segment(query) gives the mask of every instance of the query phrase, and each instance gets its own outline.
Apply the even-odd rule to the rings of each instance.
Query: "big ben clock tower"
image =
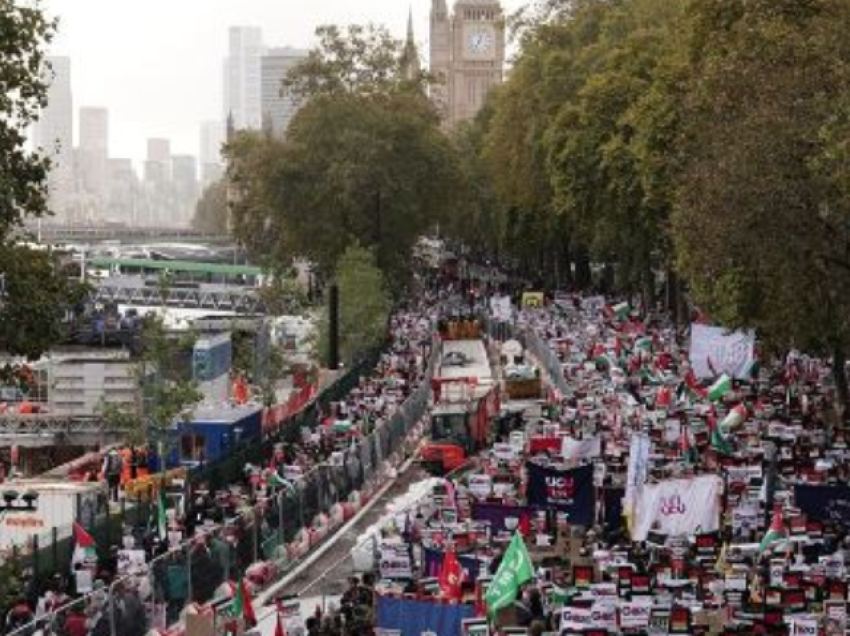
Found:
[[[490,90],[503,81],[505,56],[505,32],[504,15],[498,0],[456,0],[453,15],[449,16],[445,0],[432,0],[431,39],[431,72],[439,82],[432,90],[432,96],[436,105],[443,115],[447,126],[451,127],[474,118],[483,105]]]

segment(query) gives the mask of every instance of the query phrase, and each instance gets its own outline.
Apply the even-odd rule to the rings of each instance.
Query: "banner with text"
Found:
[[[734,378],[743,379],[749,377],[755,357],[755,332],[727,332],[724,328],[693,324],[691,328],[690,362],[695,374],[699,378],[711,378],[724,373]]]
[[[527,462],[528,480],[527,498],[530,506],[557,510],[567,513],[570,525],[590,525],[594,523],[595,499],[593,478],[594,470],[592,465],[570,470],[559,470],[542,466]]]
[[[719,527],[721,479],[714,475],[693,478],[663,481],[656,484],[647,484],[638,492],[632,529],[632,540],[645,541],[650,530],[667,535],[689,535],[699,531],[704,533],[717,531]]]

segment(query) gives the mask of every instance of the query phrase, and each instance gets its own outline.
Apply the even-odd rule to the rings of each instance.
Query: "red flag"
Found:
[[[277,622],[274,636],[287,636],[281,620],[280,614],[277,614]]]
[[[475,585],[474,617],[478,618],[486,616],[486,603],[484,596],[483,585],[477,581]]]
[[[439,586],[442,594],[451,599],[459,600],[462,596],[462,589],[463,571],[454,550],[448,549],[445,554],[439,579]]]
[[[94,547],[95,543],[93,537],[85,530],[81,524],[74,522],[72,527],[75,542],[78,548],[87,548]]]

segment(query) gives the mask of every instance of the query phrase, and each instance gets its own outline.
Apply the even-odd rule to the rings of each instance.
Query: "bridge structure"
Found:
[[[36,238],[41,243],[84,243],[108,241],[135,242],[176,242],[224,245],[234,244],[234,238],[228,235],[204,232],[188,228],[144,227],[130,227],[121,225],[79,226],[42,223],[38,225],[27,225],[22,232]]]
[[[89,295],[90,300],[96,303],[125,305],[145,307],[161,307],[187,309],[203,309],[217,311],[226,311],[242,315],[255,315],[265,313],[265,305],[256,290],[226,285],[204,284],[194,287],[171,287],[164,289],[146,284],[145,280],[131,276],[112,276],[98,282]]]
[[[125,432],[112,428],[103,417],[55,414],[5,414],[0,414],[0,447],[44,448],[62,445],[75,446],[90,446],[112,444],[122,442]]]

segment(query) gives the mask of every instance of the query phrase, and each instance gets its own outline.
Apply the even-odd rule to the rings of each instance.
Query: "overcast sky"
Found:
[[[417,42],[427,51],[430,0],[235,0],[43,0],[48,13],[60,17],[59,34],[50,52],[72,57],[72,83],[75,110],[82,106],[100,106],[110,109],[110,156],[144,159],[147,137],[171,138],[174,153],[198,155],[200,122],[219,118],[222,108],[221,63],[226,54],[228,26],[253,25],[262,27],[266,46],[292,46],[308,48],[314,43],[313,34],[317,25],[375,22],[386,24],[399,38],[404,35],[409,5],[413,8]],[[510,12],[528,0],[503,0],[503,6]]]

